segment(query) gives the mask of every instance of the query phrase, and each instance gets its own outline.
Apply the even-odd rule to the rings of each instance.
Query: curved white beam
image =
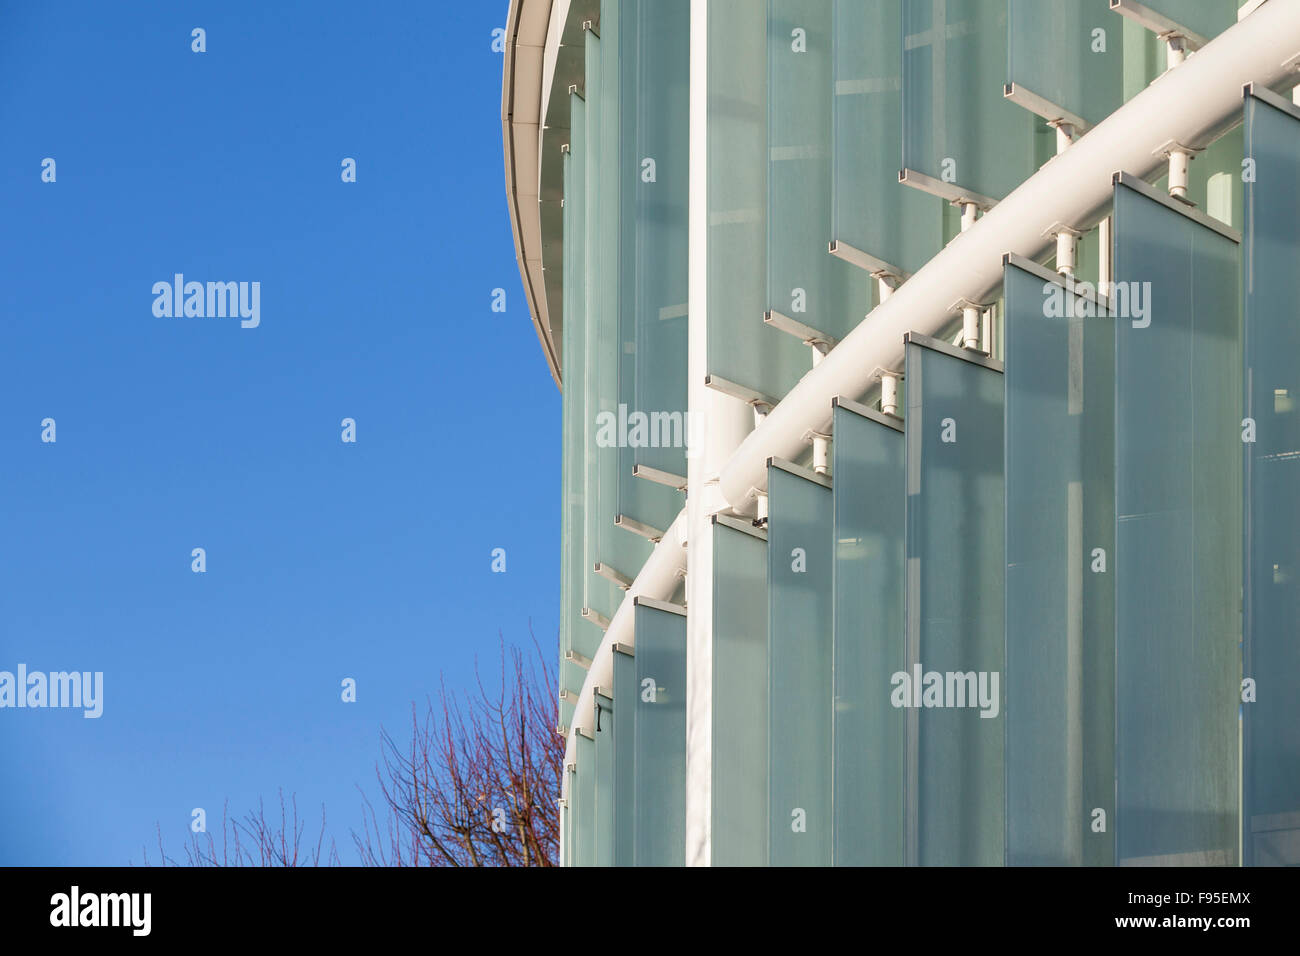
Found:
[[[935,334],[951,319],[951,306],[960,300],[981,301],[1001,285],[1003,253],[1037,257],[1051,240],[1042,233],[1055,222],[1090,229],[1103,215],[1112,194],[1112,174],[1120,170],[1147,177],[1165,161],[1158,147],[1171,141],[1187,146],[1203,145],[1240,122],[1243,86],[1251,80],[1270,87],[1284,80],[1291,69],[1286,64],[1300,54],[1300,1],[1270,0],[1170,71],[1045,165],[899,287],[809,372],[747,437],[720,473],[720,491],[737,512],[752,513],[757,493],[766,487],[766,460],[772,456],[795,459],[806,449],[805,434],[829,429],[832,399],[838,395],[858,399],[871,388],[874,369],[897,367],[903,353],[903,333]]]

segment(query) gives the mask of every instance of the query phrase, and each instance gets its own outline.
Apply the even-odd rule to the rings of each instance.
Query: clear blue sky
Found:
[[[0,7],[0,669],[104,671],[104,715],[96,721],[70,710],[0,710],[0,864],[128,864],[156,846],[155,821],[174,855],[189,835],[190,809],[204,806],[215,831],[223,800],[239,815],[283,787],[310,819],[324,802],[344,861],[354,860],[348,829],[360,826],[359,784],[373,794],[381,724],[403,737],[412,702],[436,691],[440,671],[453,688],[471,686],[475,654],[495,668],[498,636],[526,643],[529,620],[549,654],[558,624],[559,398],[533,332],[514,257],[504,190],[500,116],[502,55],[492,51],[492,28],[505,26],[506,0],[470,3],[200,2],[79,2]],[[261,326],[250,330],[229,318],[155,318],[151,286],[178,273],[197,281],[260,281]],[[340,182],[342,158],[357,159],[357,183]],[[342,678],[357,679],[358,702],[340,701]],[[357,420],[357,444],[340,441],[342,418]],[[41,443],[41,419],[57,420],[57,443]],[[491,550],[507,549],[507,573],[491,573]],[[192,28],[206,28],[207,53],[191,52]],[[207,573],[191,572],[192,548],[206,548]],[[43,158],[56,159],[57,182],[41,182]],[[507,312],[490,310],[495,287],[506,289]]]

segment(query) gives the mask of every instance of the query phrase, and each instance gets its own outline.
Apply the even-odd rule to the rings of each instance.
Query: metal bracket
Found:
[[[1043,232],[1042,236],[1056,240],[1056,252],[1057,272],[1073,276],[1077,261],[1077,242],[1084,235],[1082,231],[1060,222],[1055,222]]]
[[[1073,127],[1078,133],[1086,132],[1088,125],[1085,120],[1021,85],[1006,83],[1003,88],[1004,98],[1044,119],[1049,126],[1066,125]]]
[[[1163,38],[1173,35],[1180,36],[1185,40],[1188,48],[1193,50],[1201,48],[1208,42],[1206,38],[1187,29],[1168,17],[1153,10],[1137,0],[1109,0],[1109,6],[1112,11],[1134,20],[1150,31]]]
[[[634,464],[633,469],[633,476],[671,487],[679,491],[685,491],[687,487],[687,478],[643,464]]]
[[[721,392],[755,407],[765,406],[769,409],[774,407],[778,404],[778,400],[758,391],[711,374],[705,377],[705,386]]]
[[[661,542],[665,532],[623,514],[617,514],[613,522],[616,526],[632,532],[646,538],[655,543]]]
[[[687,616],[687,610],[685,606],[676,604],[670,602],[652,598],[644,595],[638,595],[633,598],[634,606],[644,606],[674,614],[681,616]]]
[[[979,302],[963,297],[950,304],[948,308],[949,313],[956,314],[964,312],[966,309],[971,308],[983,311],[993,306],[996,302]]]
[[[900,284],[910,276],[906,271],[888,262],[856,248],[840,240],[831,240],[828,246],[828,251],[832,255],[869,272],[873,277],[892,276]]]
[[[633,583],[633,579],[620,572],[606,564],[599,562],[595,562],[593,569],[595,573],[613,582],[621,589],[625,591],[629,589]]]
[[[585,670],[589,670],[592,663],[591,659],[571,649],[565,653],[565,660],[578,666]],[[584,620],[593,620],[585,616],[589,609],[583,609]],[[603,620],[603,616],[595,615]]]
[[[1196,154],[1204,151],[1204,147],[1193,147],[1169,139],[1154,150],[1152,154],[1165,157],[1168,161],[1168,190],[1171,197],[1190,206],[1195,206],[1195,202],[1188,198],[1187,191],[1189,180],[1189,164]]]
[[[769,310],[764,313],[763,322],[771,327],[800,339],[806,345],[814,347],[823,346],[823,354],[833,348],[837,341],[834,337],[829,335],[775,310]]]
[[[985,212],[991,209],[997,204],[996,200],[964,188],[955,183],[948,183],[911,169],[901,169],[899,173],[899,182],[943,198],[956,205],[973,204]]]

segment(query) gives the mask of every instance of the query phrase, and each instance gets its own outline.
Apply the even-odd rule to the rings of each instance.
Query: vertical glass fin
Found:
[[[831,636],[833,569],[831,490],[827,479],[772,460],[768,467],[768,800],[770,865],[829,865],[831,856]]]
[[[1103,302],[1099,305],[1091,286],[1079,293],[1059,275],[1021,259],[1005,265],[1005,319],[1006,643],[1006,861],[1008,865],[1109,865],[1113,862],[1114,776],[1114,628],[1113,557],[1114,327]]]
[[[635,607],[635,662],[637,683],[635,729],[635,866],[685,866],[686,664],[686,616],[638,601]]]
[[[902,149],[902,97],[901,0],[834,0],[832,238],[845,254],[865,253],[863,268],[910,276],[943,247],[943,200],[898,183]]]
[[[1238,728],[1241,620],[1241,343],[1238,245],[1227,229],[1130,176],[1121,176],[1114,191],[1114,282],[1110,301],[1116,318],[1115,446],[1116,550],[1114,565],[1116,611],[1117,863],[1233,865],[1237,862]]]
[[[907,495],[907,626],[909,674],[893,690],[894,701],[909,708],[909,862],[921,865],[1001,865],[1004,860],[1004,715],[1002,678],[1004,653],[1003,381],[999,363],[934,339],[909,333],[905,350]]]
[[[891,704],[892,677],[906,669],[905,580],[905,446],[901,420],[838,400],[833,413],[833,650],[832,774],[833,864],[899,866],[904,864],[906,711]]]
[[[869,272],[827,252],[832,226],[832,133],[834,102],[832,91],[832,5],[830,0],[768,0],[767,192],[767,308],[836,339],[843,338],[871,309],[873,283]]]
[[[1252,865],[1300,865],[1300,325],[1295,318],[1300,296],[1300,272],[1296,268],[1296,239],[1300,221],[1300,113],[1294,105],[1262,91],[1245,99],[1245,140],[1253,175],[1246,182],[1244,261],[1245,415],[1255,428],[1254,441],[1245,442],[1244,676],[1254,683],[1244,696],[1244,861]]]
[[[1007,58],[1007,0],[903,0],[902,75],[903,165],[907,181],[951,200],[1000,200],[1036,171],[1040,151],[1045,161],[1054,150],[1054,133],[1033,115],[1003,97]]]
[[[761,866],[767,862],[767,551],[766,534],[739,519],[717,518],[713,525],[713,699],[711,864],[717,866]]]
[[[636,748],[635,725],[638,690],[635,658],[617,645],[613,655],[614,700],[619,702],[619,720],[615,723],[614,748],[614,866],[633,866],[635,855],[635,819],[636,807],[635,752]]]
[[[1007,97],[1046,120],[1084,121],[1088,128],[1097,124],[1121,104],[1123,71],[1123,21],[1109,10],[1109,0],[1007,0],[1008,32]]]

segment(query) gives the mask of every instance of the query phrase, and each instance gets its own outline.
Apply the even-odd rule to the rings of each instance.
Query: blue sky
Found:
[[[206,808],[212,830],[225,800],[237,815],[284,789],[310,819],[323,802],[344,861],[354,860],[348,829],[360,826],[359,784],[373,795],[381,725],[404,736],[412,702],[434,692],[441,672],[453,688],[471,686],[475,656],[495,668],[498,636],[527,643],[529,620],[549,653],[558,622],[559,398],[535,338],[515,262],[503,184],[500,108],[501,54],[491,51],[493,27],[504,27],[506,3],[241,3],[15,3],[0,8],[0,315],[0,669],[103,671],[104,713],[97,721],[70,710],[0,709],[0,864],[128,864],[156,845],[155,822],[174,855],[188,837],[192,807]],[[261,282],[261,325],[245,330],[235,318],[155,318],[151,286],[180,272],[189,280]],[[340,181],[342,158],[357,159],[357,183]],[[506,548],[507,573],[491,573],[491,550]],[[342,678],[357,680],[357,703],[340,701]],[[357,443],[341,442],[342,418],[356,419]],[[192,548],[206,548],[207,572],[191,572]],[[57,442],[41,442],[41,419],[56,419]],[[191,52],[192,28],[206,29],[206,53]],[[41,182],[43,158],[56,159],[57,182]],[[491,311],[492,289],[506,290],[506,313]]]

